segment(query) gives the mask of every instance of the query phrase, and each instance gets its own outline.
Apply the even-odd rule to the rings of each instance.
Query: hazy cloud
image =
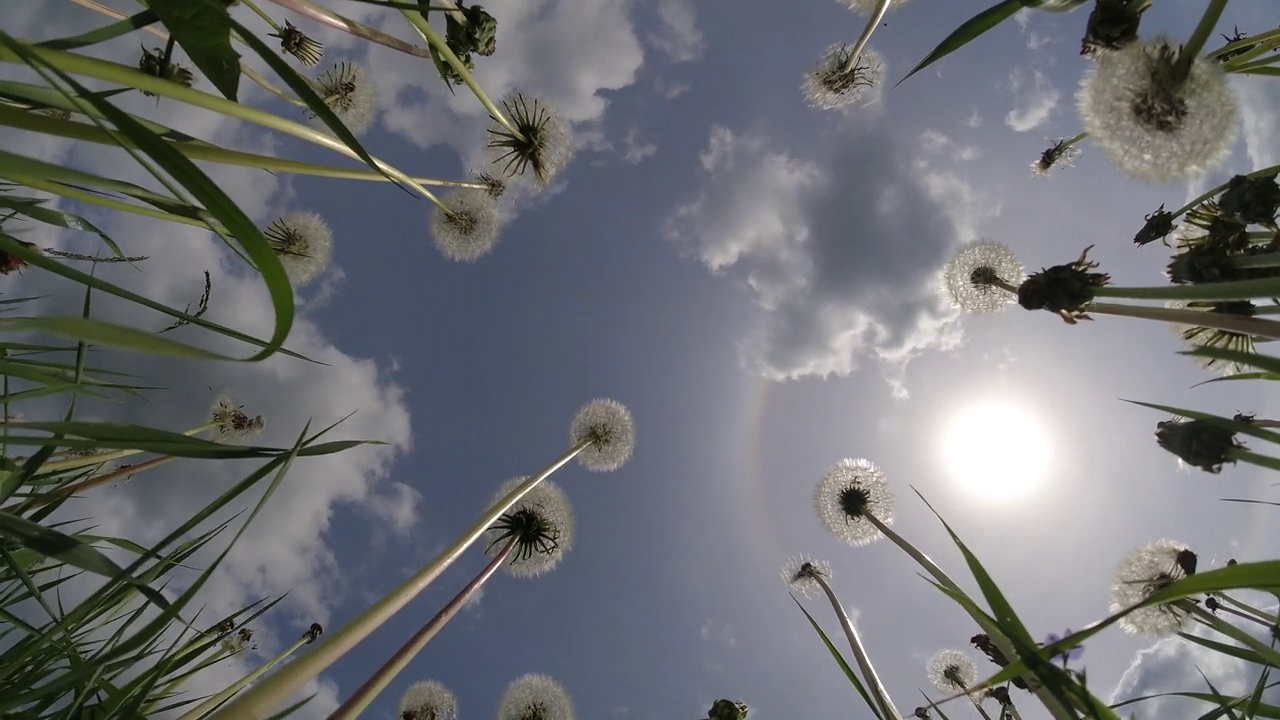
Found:
[[[699,58],[705,49],[705,42],[702,32],[698,27],[692,0],[658,0],[657,10],[660,24],[656,32],[649,34],[650,43],[674,62],[686,62]]]
[[[1060,99],[1060,94],[1053,86],[1050,80],[1040,70],[1032,70],[1028,73],[1027,69],[1019,67],[1013,70],[1009,77],[1009,87],[1014,97],[1014,106],[1005,117],[1005,124],[1018,132],[1025,132],[1037,127],[1046,121]]]

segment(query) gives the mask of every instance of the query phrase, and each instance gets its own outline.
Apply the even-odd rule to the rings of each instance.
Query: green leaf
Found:
[[[1241,372],[1230,375],[1216,377],[1197,383],[1191,387],[1193,388],[1212,383],[1226,381],[1251,380],[1266,380],[1273,381],[1280,380],[1280,374],[1265,372]]]
[[[1265,371],[1262,375],[1271,375],[1280,378],[1280,358],[1252,352],[1247,352],[1223,348],[1203,346],[1191,350],[1180,351],[1181,354],[1199,357],[1211,358],[1235,363],[1241,365],[1249,365]]]
[[[794,595],[790,596],[801,610],[821,639],[830,653],[872,713],[877,719],[884,720],[865,687],[858,677],[826,634],[816,622]]]
[[[236,101],[240,76],[239,55],[231,46],[231,20],[225,3],[216,3],[209,0],[149,0],[149,6],[161,20],[172,36],[211,83],[229,100]]]
[[[50,225],[97,234],[117,257],[122,257],[123,253],[107,234],[81,216],[44,207],[45,200],[0,195],[0,208],[8,208],[34,220]]]
[[[54,316],[46,317],[17,318],[4,323],[3,331],[43,331],[57,334],[98,345],[117,347],[151,354],[211,360],[234,360],[231,356],[226,356],[172,340],[160,335],[126,326],[75,316]]]
[[[144,10],[143,11],[119,21],[79,35],[49,40],[37,43],[36,46],[59,50],[70,50],[86,47],[119,37],[158,22],[158,18],[152,10]]]
[[[962,47],[1015,14],[1020,9],[1034,4],[1028,0],[1005,0],[985,10],[964,23],[946,38],[897,84],[900,84],[913,75]]]

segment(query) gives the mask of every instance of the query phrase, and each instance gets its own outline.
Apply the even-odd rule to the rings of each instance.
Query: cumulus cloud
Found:
[[[1060,98],[1060,93],[1040,70],[1028,70],[1018,66],[1009,75],[1009,87],[1014,97],[1015,105],[1005,117],[1005,124],[1018,132],[1025,132],[1037,127],[1046,121],[1056,106]]]
[[[699,58],[705,49],[705,42],[702,31],[698,28],[692,0],[659,0],[657,7],[659,24],[657,31],[649,35],[649,42],[674,62],[686,62]]]
[[[676,207],[665,220],[664,235],[715,273],[746,284],[761,312],[761,323],[742,344],[748,361],[773,380],[846,374],[856,369],[860,357],[871,353],[895,365],[894,380],[907,360],[927,348],[952,345],[959,339],[951,311],[941,307],[935,287],[936,273],[957,241],[970,238],[983,203],[975,202],[975,192],[953,174],[916,161],[879,121],[845,124],[821,160],[801,159],[773,149],[761,133],[738,134],[724,127],[715,127],[701,156],[701,190],[692,202]],[[873,248],[877,263],[867,263]]]

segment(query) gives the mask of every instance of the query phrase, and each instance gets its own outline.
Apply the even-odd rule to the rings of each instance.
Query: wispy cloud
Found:
[[[650,43],[674,62],[686,62],[699,58],[705,49],[705,42],[702,32],[698,27],[692,0],[659,0],[657,7],[659,22],[659,28],[648,36]]]
[[[1022,67],[1016,67],[1009,76],[1009,87],[1014,97],[1014,106],[1005,117],[1005,124],[1018,132],[1026,132],[1039,126],[1047,120],[1060,99],[1060,93],[1052,84],[1048,77],[1038,70],[1028,70]]]
[[[638,128],[633,126],[623,140],[623,152],[622,157],[623,161],[629,164],[637,164],[654,155],[658,149],[656,144],[641,142],[638,138]]]

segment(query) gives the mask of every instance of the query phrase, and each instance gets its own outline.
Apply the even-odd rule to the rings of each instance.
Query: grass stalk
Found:
[[[903,720],[892,702],[887,691],[875,670],[858,635],[841,603],[826,579],[820,574],[813,574],[813,579],[820,585],[828,599],[849,643],[867,686],[874,697],[884,720]]]

